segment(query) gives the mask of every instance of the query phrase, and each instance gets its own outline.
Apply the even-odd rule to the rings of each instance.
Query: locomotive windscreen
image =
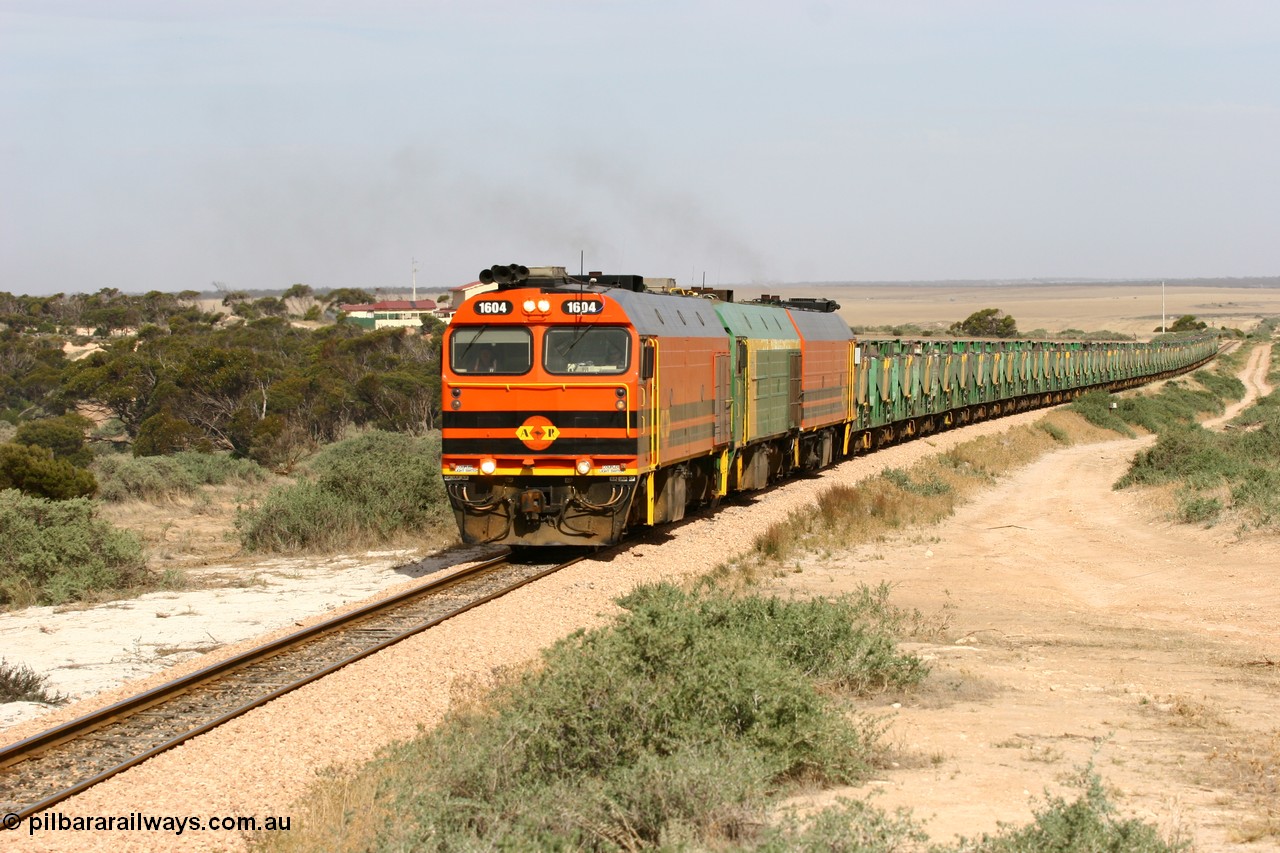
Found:
[[[546,330],[544,341],[544,367],[551,374],[573,374],[584,373],[612,375],[624,373],[630,365],[631,338],[626,328],[590,325],[584,326],[552,327]]]

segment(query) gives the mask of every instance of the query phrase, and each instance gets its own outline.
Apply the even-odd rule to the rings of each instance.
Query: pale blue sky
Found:
[[[577,266],[581,249],[590,268],[727,283],[1052,277],[1119,278],[1280,275],[1280,2],[1000,2],[622,2],[335,2],[331,0],[0,0],[0,290],[23,293],[204,288],[217,280],[237,288],[407,286],[414,256],[423,286],[463,282],[496,261]]]

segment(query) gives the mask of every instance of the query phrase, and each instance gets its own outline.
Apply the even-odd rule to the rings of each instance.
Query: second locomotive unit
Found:
[[[627,528],[680,520],[691,505],[712,504],[733,491],[757,489],[795,469],[823,467],[858,449],[982,417],[1070,399],[1090,387],[1122,388],[1195,366],[1215,353],[1213,339],[1158,344],[1009,341],[856,340],[830,300],[768,300],[736,304],[727,293],[649,292],[640,276],[569,277],[561,267],[529,269],[513,265],[485,269],[480,278],[499,287],[460,304],[448,329],[444,346],[442,464],[446,490],[465,542],[516,545],[605,545],[618,542]]]

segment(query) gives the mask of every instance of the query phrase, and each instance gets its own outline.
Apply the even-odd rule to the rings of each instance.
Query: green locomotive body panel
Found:
[[[735,341],[731,356],[732,361],[734,412],[733,423],[734,443],[739,446],[780,435],[799,427],[800,393],[800,339],[785,310],[771,306],[720,302],[714,306],[723,326]]]

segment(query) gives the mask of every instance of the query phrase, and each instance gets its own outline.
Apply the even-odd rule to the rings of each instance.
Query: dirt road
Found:
[[[960,509],[947,522],[804,567],[778,585],[827,595],[866,582],[891,581],[896,604],[951,617],[942,641],[918,649],[935,660],[935,677],[925,695],[880,708],[889,715],[891,735],[912,758],[857,794],[877,790],[881,806],[911,805],[937,840],[995,830],[998,821],[1025,822],[1047,788],[1061,794],[1064,776],[1091,761],[1122,809],[1195,841],[1198,850],[1277,850],[1280,841],[1280,541],[1227,529],[1201,529],[1167,521],[1168,495],[1157,490],[1111,488],[1149,437],[1071,447],[1042,459]],[[1269,391],[1265,378],[1269,352],[1258,348],[1242,375],[1251,398]]]

